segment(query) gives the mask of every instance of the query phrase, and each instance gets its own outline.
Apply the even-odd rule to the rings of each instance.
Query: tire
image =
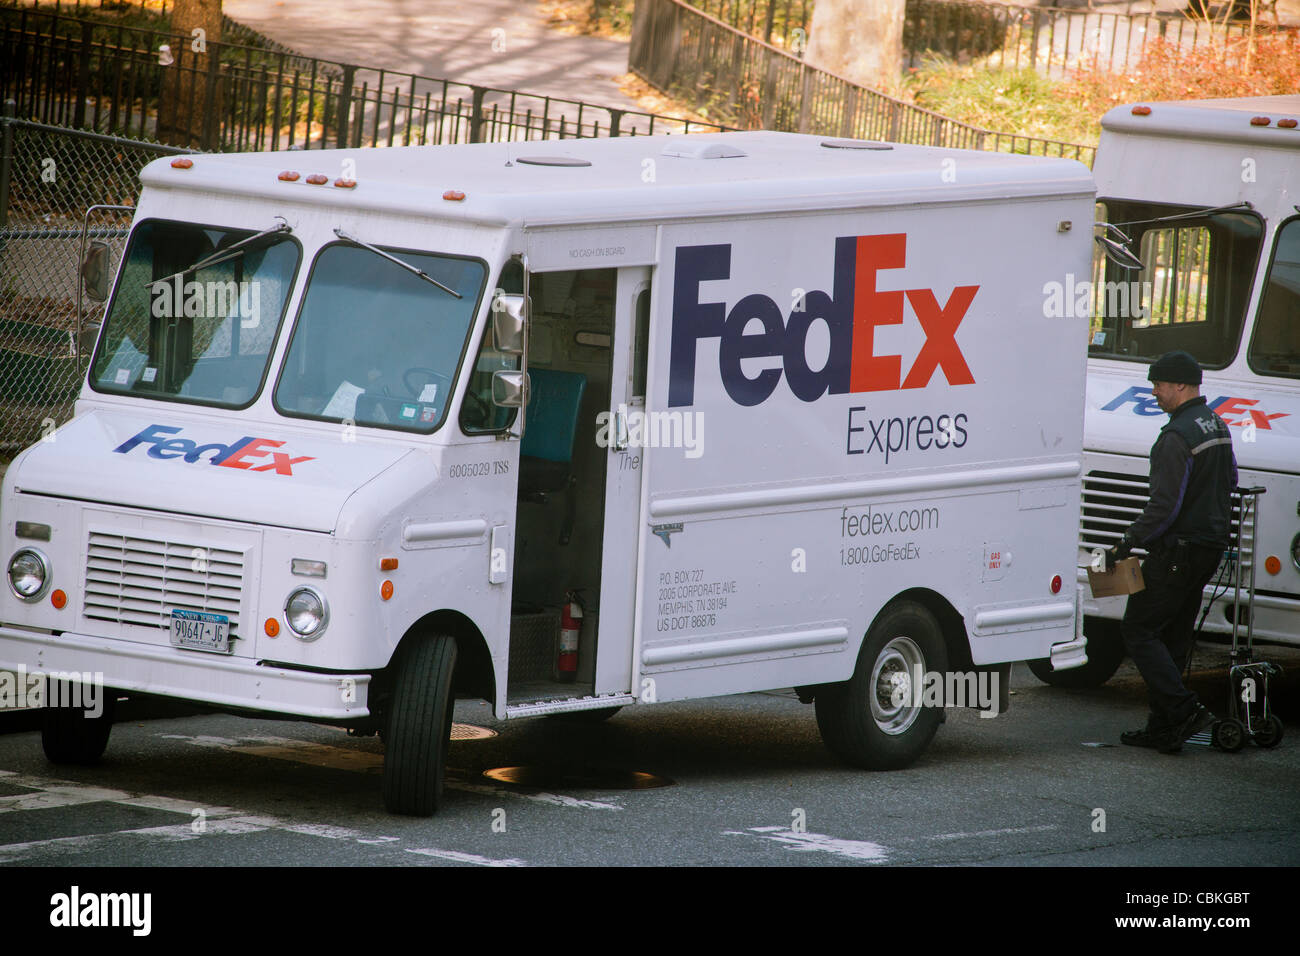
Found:
[[[1232,718],[1226,718],[1214,724],[1212,728],[1212,744],[1225,752],[1236,752],[1242,749],[1245,742],[1246,734],[1243,725],[1238,721]]]
[[[48,706],[43,709],[41,731],[42,748],[48,760],[56,764],[91,765],[99,761],[106,748],[113,724],[117,692],[111,688],[101,688],[102,708],[99,717],[90,717],[82,707]],[[51,682],[47,689],[48,700],[73,700],[66,692],[70,682]]]
[[[442,803],[447,751],[449,745],[454,698],[450,689],[458,651],[454,639],[446,635],[422,635],[403,651],[388,706],[383,739],[385,747],[382,786],[385,807],[391,813],[416,816],[431,816]]]
[[[1049,659],[1034,660],[1026,662],[1032,673],[1040,680],[1052,686],[1073,689],[1093,688],[1103,685],[1113,676],[1125,659],[1126,654],[1122,636],[1118,622],[1091,618],[1085,620],[1085,633],[1088,642],[1087,646],[1088,662],[1081,667],[1055,672]]]
[[[906,702],[898,703],[899,691],[906,695],[911,685],[911,675],[918,667],[922,674],[947,671],[947,652],[941,629],[930,611],[916,602],[904,601],[887,607],[873,624],[862,646],[853,677],[847,682],[821,686],[817,691],[815,706],[818,727],[828,749],[848,764],[865,769],[886,770],[906,768],[926,750],[943,718],[943,707],[908,706]]]
[[[596,724],[605,722],[623,709],[621,705],[602,708],[568,712],[548,715],[550,719],[560,722],[578,724]]]
[[[1261,728],[1254,736],[1255,743],[1262,748],[1272,748],[1281,742],[1284,734],[1284,728],[1282,723],[1276,715],[1269,715]]]

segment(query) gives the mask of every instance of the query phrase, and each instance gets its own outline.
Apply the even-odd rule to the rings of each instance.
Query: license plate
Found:
[[[173,609],[171,613],[171,643],[175,646],[217,653],[229,653],[229,618],[221,615]]]

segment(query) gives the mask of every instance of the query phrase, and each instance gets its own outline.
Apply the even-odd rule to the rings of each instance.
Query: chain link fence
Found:
[[[90,356],[103,305],[78,295],[82,233],[89,207],[97,205],[134,205],[141,168],[157,156],[185,151],[173,147],[48,126],[7,116],[0,118],[0,424],[0,460],[4,460],[69,418]],[[109,268],[114,271],[123,249],[132,211],[105,209],[92,213],[86,238],[107,241],[111,249]]]

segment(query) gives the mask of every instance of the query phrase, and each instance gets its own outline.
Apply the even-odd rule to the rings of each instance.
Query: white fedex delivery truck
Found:
[[[1020,659],[1084,662],[1075,580],[1087,319],[1044,316],[1043,283],[1089,266],[1095,193],[1090,173],[1078,163],[757,132],[694,138],[643,138],[161,159],[151,165],[74,420],[15,459],[3,485],[0,668],[96,675],[117,695],[163,695],[244,713],[299,717],[383,736],[385,804],[395,812],[427,814],[438,807],[453,699],[484,698],[499,719],[586,711],[601,717],[622,706],[796,686],[835,754],[860,767],[903,767],[924,750],[953,699]],[[52,760],[92,761],[104,751],[111,715],[51,706],[42,741]]]
[[[1092,550],[1111,546],[1146,505],[1150,447],[1167,418],[1152,396],[1146,368],[1157,356],[1177,348],[1192,353],[1205,370],[1201,393],[1232,430],[1241,486],[1267,489],[1257,500],[1254,541],[1249,520],[1241,549],[1245,582],[1254,562],[1253,635],[1257,641],[1300,644],[1300,204],[1300,95],[1129,105],[1106,114],[1095,168],[1100,219],[1114,225],[1110,235],[1138,260],[1127,269],[1097,253],[1091,289],[1084,291],[1081,311],[1087,311],[1090,292],[1094,317],[1089,335],[1084,493],[1079,562],[1083,566]],[[1069,686],[1086,686],[1107,681],[1124,658],[1120,626],[1125,598],[1089,599],[1084,604],[1088,662],[1084,667],[1053,674],[1045,661],[1031,665],[1043,680]],[[1228,635],[1252,613],[1244,591],[1239,606],[1228,586],[1234,569],[1227,563],[1205,589],[1204,635]]]

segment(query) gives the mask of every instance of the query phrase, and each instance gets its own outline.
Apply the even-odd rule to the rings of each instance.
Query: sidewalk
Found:
[[[271,0],[224,0],[223,9],[230,17],[305,55],[501,89],[513,89],[623,109],[640,110],[638,103],[621,93],[612,78],[627,73],[627,43],[603,38],[567,35],[546,28],[534,0]]]

